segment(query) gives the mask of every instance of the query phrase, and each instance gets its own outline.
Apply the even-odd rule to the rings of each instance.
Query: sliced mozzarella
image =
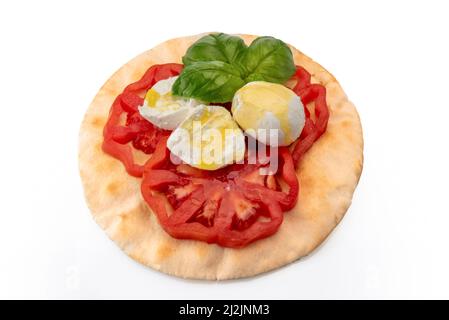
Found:
[[[299,136],[304,126],[305,120],[304,107],[300,99],[294,92],[283,85],[260,81],[257,81],[249,83],[238,90],[233,98],[232,109],[233,116],[237,123],[244,129],[246,133],[266,144],[273,145],[288,145],[295,141]]]
[[[220,106],[205,106],[203,105],[198,108],[172,132],[167,142],[168,149],[176,156],[186,163],[194,167],[206,170],[215,170],[230,164],[243,160],[245,152],[245,139],[243,134],[239,127],[232,117],[228,110]]]
[[[177,78],[178,77],[173,77],[157,82],[146,94],[143,106],[139,106],[139,111],[142,116],[157,127],[168,130],[174,130],[183,120],[187,118],[200,103],[194,99],[172,96],[172,87]]]

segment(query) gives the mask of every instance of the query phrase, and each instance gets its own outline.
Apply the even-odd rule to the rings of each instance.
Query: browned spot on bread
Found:
[[[159,260],[163,260],[169,257],[173,253],[174,249],[173,247],[166,243],[164,243],[158,247],[157,252],[157,256]]]
[[[97,128],[101,128],[104,127],[106,120],[105,118],[101,117],[94,117],[91,122],[92,125]]]
[[[120,212],[119,216],[120,222],[117,228],[117,233],[122,235],[125,239],[129,238],[138,239],[138,241],[145,241],[146,237],[151,236],[150,229],[150,221],[147,215],[140,209],[140,205],[136,206],[136,207]],[[118,193],[114,196],[118,199],[122,199],[123,194],[126,194],[126,190],[122,189],[122,186],[130,187],[122,183],[123,184],[117,184],[119,187],[120,194]],[[109,197],[113,197],[110,194]]]
[[[359,159],[354,162],[355,168],[355,172],[360,173],[362,171],[363,165],[363,159]]]
[[[344,128],[348,128],[352,126],[352,122],[347,120],[345,120],[341,122],[341,126]]]
[[[99,142],[95,144],[95,149],[99,150],[97,151],[102,151],[102,142]]]
[[[350,133],[345,133],[345,139],[346,139],[352,143],[354,144],[356,142],[356,138],[353,133],[352,133],[348,132]]]
[[[144,255],[139,251],[130,251],[132,252],[128,253],[131,258],[142,264],[146,264],[146,261],[144,259]]]
[[[333,131],[334,130],[328,130],[323,134],[317,142],[321,144],[328,144],[333,145],[339,143],[339,135],[338,133]]]
[[[120,184],[116,182],[112,182],[108,184],[106,188],[107,192],[114,195],[115,193],[116,195],[120,187]]]
[[[196,251],[197,251],[197,253],[198,257],[202,258],[206,256],[208,251],[207,247],[203,246],[199,246]]]
[[[327,175],[320,173],[310,174],[309,168],[305,167],[300,175],[300,197],[311,197],[324,198],[325,194],[326,187],[333,184],[333,181],[329,179]]]
[[[99,161],[97,165],[96,166],[96,170],[99,172],[113,172],[113,170],[117,170],[117,168],[116,168],[118,160],[112,159],[113,158],[108,158],[103,161]]]
[[[307,175],[302,175],[300,180],[301,182],[301,189],[312,189],[314,185],[314,181],[313,178]],[[302,193],[302,190],[301,191]]]
[[[107,83],[106,85],[101,88],[101,93],[108,97],[113,97],[115,98],[123,89],[119,83]],[[133,82],[134,81],[130,80],[126,82],[129,83]]]

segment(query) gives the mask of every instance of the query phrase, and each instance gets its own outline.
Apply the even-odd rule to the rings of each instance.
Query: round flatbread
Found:
[[[122,163],[102,151],[101,146],[103,139],[102,133],[111,106],[115,98],[130,83],[137,81],[149,67],[155,64],[174,62],[181,63],[181,59],[190,45],[204,34],[169,40],[138,56],[119,69],[102,87],[89,107],[80,128],[79,161],[80,172],[88,205],[95,220],[121,249],[138,262],[171,275],[188,278],[219,280],[252,276],[280,267],[307,255],[325,239],[342,218],[350,205],[353,193],[361,174],[363,161],[363,138],[361,124],[355,107],[348,99],[336,79],[320,65],[290,45],[295,62],[312,74],[312,83],[319,83],[326,87],[330,115],[327,131],[304,156],[297,170],[300,184],[299,198],[295,207],[284,215],[284,221],[276,234],[239,249],[226,248],[198,241],[173,239],[161,227],[156,218],[142,198],[140,190],[140,179],[128,175]],[[257,36],[240,35],[248,45]]]

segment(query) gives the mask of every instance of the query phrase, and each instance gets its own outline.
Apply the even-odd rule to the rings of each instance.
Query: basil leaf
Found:
[[[293,56],[291,50],[285,43],[278,39],[266,36],[255,39],[247,49],[245,53],[241,58],[242,59],[241,64],[245,66],[246,70],[245,82],[258,81],[265,81],[277,83],[282,83],[288,80],[294,73],[296,68],[293,60]]]
[[[220,61],[202,61],[195,62],[184,68],[182,73],[175,82],[172,89],[174,95],[194,98],[204,102],[221,103],[231,101],[235,92],[245,84],[238,69],[230,64]]]
[[[173,94],[181,96],[195,98],[204,102],[227,102],[231,101],[235,92],[246,83],[259,80],[277,83],[282,83],[288,80],[294,73],[296,69],[291,51],[285,43],[272,37],[259,37],[248,47],[240,37],[219,33],[215,33],[203,37],[196,41],[187,51],[183,59],[185,67],[173,87]]]
[[[246,49],[247,47],[243,40],[239,37],[221,33],[216,34],[211,34],[203,37],[196,41],[187,51],[182,60],[185,66],[186,66],[199,61],[220,61],[231,64],[235,63]]]

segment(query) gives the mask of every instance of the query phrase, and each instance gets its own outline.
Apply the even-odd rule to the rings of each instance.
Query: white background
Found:
[[[446,1],[256,1],[127,1],[71,1],[2,1],[0,5],[0,135],[1,139],[0,178],[0,298],[257,298],[449,298],[449,271],[448,140],[449,8]],[[136,55],[169,38],[198,33],[207,31],[272,35],[292,44],[322,64],[337,77],[360,113],[365,136],[365,167],[351,207],[344,219],[323,245],[309,257],[276,271],[250,279],[224,282],[187,281],[165,275],[139,265],[119,250],[93,221],[84,201],[77,165],[78,131],[83,115],[98,89],[113,72]]]

